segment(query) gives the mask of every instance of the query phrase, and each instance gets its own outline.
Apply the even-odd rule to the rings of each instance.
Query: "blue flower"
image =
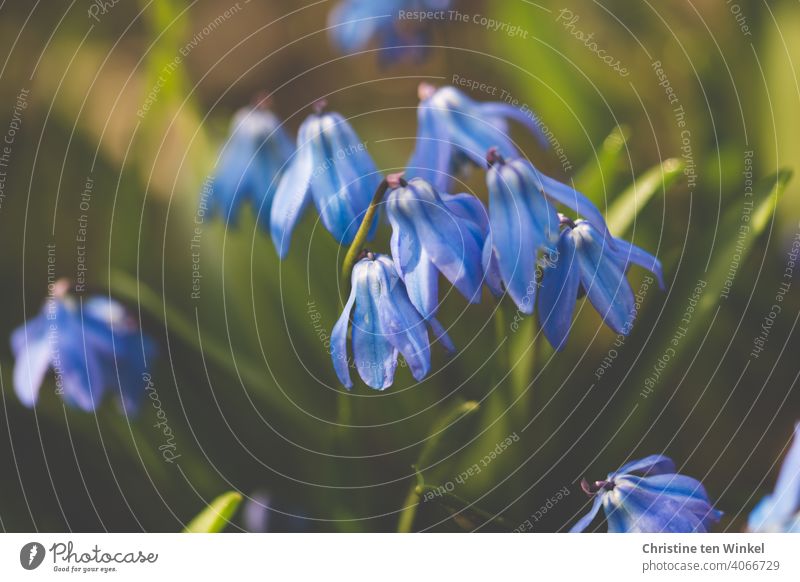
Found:
[[[415,147],[407,167],[407,174],[425,179],[440,191],[450,191],[453,177],[470,163],[480,166],[484,165],[486,152],[494,147],[508,156],[519,157],[518,151],[508,134],[508,118],[520,122],[544,142],[537,118],[530,112],[502,102],[477,102],[454,87],[448,86],[437,89],[423,82],[419,88],[418,129]]]
[[[527,160],[520,158],[506,160],[492,147],[487,157],[490,167],[487,176],[487,184],[490,196],[489,209],[491,232],[483,251],[484,265],[489,265],[493,260],[497,262],[501,279],[509,295],[523,313],[530,314],[534,310],[537,285],[536,263],[539,252],[553,245],[557,239],[559,221],[553,203],[562,204],[576,211],[601,230],[607,232],[605,222],[599,211],[583,194],[541,173]]]
[[[347,388],[352,388],[347,351],[347,333],[352,315],[352,343],[354,363],[363,381],[374,389],[383,390],[391,386],[398,361],[398,354],[402,354],[416,380],[420,381],[430,372],[430,348],[428,326],[448,350],[453,350],[452,344],[440,324],[433,318],[425,319],[410,301],[404,284],[396,272],[392,260],[387,256],[368,252],[353,268],[351,279],[351,292],[342,314],[333,329],[331,336],[331,354],[335,370],[340,381]]]
[[[345,119],[337,113],[320,111],[325,103],[319,103],[316,111],[301,124],[298,134],[297,148],[287,170],[281,178],[272,206],[270,223],[272,240],[281,259],[288,253],[292,232],[307,206],[309,201],[313,200],[324,226],[340,244],[350,244],[382,178],[378,172],[365,146]],[[372,224],[373,233],[378,221]]]
[[[330,12],[328,20],[329,31],[334,42],[344,53],[353,53],[364,49],[375,38],[382,49],[379,54],[382,63],[389,64],[408,56],[418,59],[425,55],[430,35],[430,23],[426,21],[413,20],[403,17],[403,12],[416,13],[445,10],[451,6],[451,0],[344,0]]]
[[[598,481],[591,485],[584,480],[581,485],[583,490],[595,499],[590,512],[577,522],[570,532],[582,532],[590,525],[602,506],[608,525],[608,533],[649,533],[672,532],[676,533],[707,532],[709,527],[721,518],[723,513],[713,508],[701,483],[693,478],[675,473],[675,466],[672,460],[662,455],[652,455],[643,459],[627,463],[617,471],[608,475],[605,481]]]
[[[386,212],[392,228],[391,248],[396,270],[403,280],[412,303],[425,318],[434,315],[438,307],[438,272],[442,273],[470,302],[479,303],[483,275],[482,258],[483,230],[476,220],[480,220],[480,211],[470,207],[470,203],[482,206],[476,198],[466,195],[455,196],[441,195],[427,182],[419,178],[415,178],[408,182],[400,178],[399,184],[389,192],[386,201]],[[479,215],[474,218],[465,218],[470,214]]]
[[[757,505],[749,517],[748,526],[749,531],[761,533],[775,532],[800,533],[800,423],[795,425],[793,443],[783,462],[774,491],[771,495],[764,497]]]
[[[630,332],[636,312],[634,295],[625,275],[630,265],[635,264],[646,268],[655,274],[663,289],[662,267],[658,259],[631,243],[604,235],[591,222],[580,220],[575,222],[562,216],[561,221],[564,226],[553,251],[546,260],[539,297],[539,314],[543,331],[549,342],[558,350],[564,348],[570,329],[572,316],[580,288],[585,292],[589,300],[608,326],[617,333],[626,335]]]
[[[212,195],[209,205],[211,213],[218,213],[226,220],[235,221],[240,207],[244,201],[250,201],[255,211],[266,219],[269,215],[269,211],[276,188],[281,170],[294,149],[279,120],[272,112],[262,107],[240,109],[235,115],[231,123],[229,139],[222,148],[216,172],[212,184]]]
[[[14,377],[15,391],[24,405],[32,407],[36,404],[44,376],[50,368],[54,372],[56,390],[68,405],[90,412],[98,406],[107,390],[117,391],[128,413],[136,413],[143,393],[143,375],[147,370],[147,361],[154,356],[154,343],[141,333],[134,319],[121,304],[107,297],[94,296],[82,302],[67,293],[69,283],[62,279],[54,284],[53,291],[39,314],[15,330],[10,339],[15,358]]]

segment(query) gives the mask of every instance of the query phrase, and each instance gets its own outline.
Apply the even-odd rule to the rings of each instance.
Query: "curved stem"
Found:
[[[385,195],[389,187],[388,179],[383,179],[378,187],[360,225],[351,245],[348,250],[342,263],[341,276],[342,287],[345,289],[349,288],[349,283],[350,275],[366,240],[374,219],[379,204]]]

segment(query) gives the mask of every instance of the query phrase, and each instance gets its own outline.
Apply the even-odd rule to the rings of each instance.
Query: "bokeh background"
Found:
[[[798,181],[775,191],[776,173],[799,163],[800,9],[796,0],[587,1],[553,2],[455,0],[467,20],[436,23],[427,59],[381,67],[375,50],[344,56],[335,50],[324,27],[334,1],[120,1],[91,19],[88,3],[4,2],[0,8],[0,134],[9,129],[21,91],[25,105],[15,132],[0,205],[0,338],[38,311],[47,291],[47,244],[55,244],[58,276],[77,276],[76,234],[81,214],[87,214],[87,280],[94,292],[111,294],[129,304],[160,348],[152,376],[180,458],[165,462],[156,409],[146,401],[138,418],[125,418],[110,398],[92,415],[65,408],[49,378],[36,409],[24,408],[13,393],[9,342],[0,342],[0,527],[7,531],[177,531],[215,496],[228,490],[269,493],[271,530],[395,531],[418,467],[427,485],[444,485],[471,510],[454,516],[453,498],[420,503],[413,530],[512,529],[528,521],[536,532],[567,529],[588,502],[577,486],[581,478],[600,479],[629,459],[664,451],[685,473],[701,479],[725,515],[718,531],[741,531],[751,508],[774,484],[778,464],[800,410],[797,322],[800,304],[795,280],[757,358],[750,353],[783,280],[792,241],[800,232]],[[564,151],[562,159],[517,127],[512,134],[538,168],[562,180],[572,179],[606,212],[628,210],[621,235],[661,257],[668,289],[648,288],[633,334],[622,342],[581,302],[567,350],[554,355],[529,318],[512,328],[512,309],[496,333],[497,303],[487,295],[477,307],[450,293],[440,315],[461,351],[449,362],[435,349],[435,371],[419,385],[402,369],[391,389],[379,394],[358,383],[349,397],[337,383],[324,342],[340,312],[339,266],[343,252],[310,213],[296,233],[289,259],[281,263],[257,219],[258,209],[247,208],[234,225],[215,218],[201,224],[201,298],[192,298],[192,237],[202,183],[212,172],[233,112],[264,91],[292,136],[317,98],[349,118],[382,171],[402,170],[414,143],[418,83],[451,84],[455,75],[498,90],[464,89],[476,100],[491,100],[507,94],[536,110]],[[750,168],[756,207],[748,236],[739,238]],[[625,68],[625,76],[602,62],[574,31],[584,32]],[[463,186],[485,200],[484,173],[476,169]],[[516,34],[487,29],[475,15],[520,26]],[[508,437],[514,442],[485,465],[480,462]],[[386,224],[372,248],[389,250]],[[461,416],[449,412],[474,400],[478,409]],[[687,328],[666,363],[660,364],[682,326]],[[645,273],[635,268],[629,278],[637,292]],[[657,60],[677,101],[669,102]],[[699,280],[706,283],[698,302],[690,301]],[[90,209],[80,208],[90,179]],[[245,528],[240,511],[228,530]],[[481,473],[456,479],[477,463]],[[563,9],[579,17],[568,27]]]

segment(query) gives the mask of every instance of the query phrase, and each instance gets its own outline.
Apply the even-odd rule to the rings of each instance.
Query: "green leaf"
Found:
[[[724,217],[719,229],[723,243],[714,251],[715,255],[704,278],[708,282],[698,306],[697,324],[691,327],[696,332],[702,331],[704,319],[710,316],[713,309],[719,302],[725,288],[736,283],[730,280],[730,267],[733,256],[739,255],[740,266],[744,263],[757,239],[772,222],[776,212],[777,204],[792,176],[792,171],[785,168],[760,181],[754,189],[752,205],[747,222],[743,222],[744,210],[741,205],[734,205]],[[740,267],[736,275],[741,278],[745,274]],[[746,231],[740,237],[740,228],[747,226]]]
[[[735,204],[723,218],[715,238],[721,242],[714,248],[712,260],[707,270],[700,269],[690,279],[692,288],[700,280],[706,282],[691,321],[691,325],[686,328],[678,344],[674,345],[673,363],[691,351],[701,336],[706,333],[722,297],[723,290],[730,285],[730,268],[733,257],[737,255],[740,267],[736,277],[746,277],[745,272],[741,268],[749,255],[756,240],[772,222],[777,204],[791,176],[791,171],[784,169],[759,182],[754,189],[751,208],[748,222],[743,222],[743,204]],[[680,321],[686,308],[685,302],[675,302],[664,321]],[[630,380],[632,386],[643,386],[651,370],[649,365],[639,366],[637,377]],[[653,349],[662,352],[671,340],[662,328],[659,341],[652,342]],[[630,396],[631,403],[643,403],[638,390],[632,390]],[[745,224],[749,227],[745,236],[739,237],[740,227]],[[679,294],[688,296],[692,290],[680,290]],[[660,378],[659,383],[668,383],[667,378]],[[673,365],[672,370],[681,370],[680,366]],[[649,403],[656,399],[647,399]],[[652,353],[646,361],[652,358]]]
[[[648,204],[659,190],[665,192],[677,179],[682,174],[684,166],[683,162],[675,158],[670,158],[646,171],[643,175],[632,183],[628,188],[615,198],[607,213],[607,223],[610,230],[616,236],[622,236],[629,230],[639,212]]]
[[[227,525],[231,518],[238,508],[242,500],[241,494],[237,492],[232,491],[221,495],[215,499],[186,526],[182,533],[217,533],[223,530]]]
[[[602,202],[605,194],[609,191],[618,175],[625,147],[630,136],[630,130],[625,126],[618,126],[607,136],[601,145],[596,151],[596,158],[586,163],[574,179],[574,187],[585,194],[597,204]]]

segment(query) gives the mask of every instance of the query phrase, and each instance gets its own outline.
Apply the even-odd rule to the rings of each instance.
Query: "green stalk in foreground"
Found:
[[[421,451],[417,462],[414,466],[415,480],[411,486],[404,502],[403,509],[400,514],[397,531],[401,533],[407,533],[412,531],[414,521],[424,488],[424,481],[420,472],[426,468],[430,458],[445,431],[463,417],[477,411],[479,407],[479,403],[475,401],[469,401],[458,403],[436,422]]]

